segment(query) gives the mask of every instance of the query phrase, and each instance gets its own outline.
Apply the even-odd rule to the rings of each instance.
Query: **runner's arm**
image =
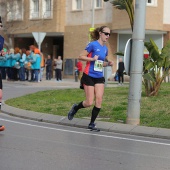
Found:
[[[93,58],[89,57],[88,58],[88,54],[89,54],[87,50],[83,50],[80,54],[78,58],[79,60],[86,61],[94,61],[98,59],[98,56],[94,56]]]

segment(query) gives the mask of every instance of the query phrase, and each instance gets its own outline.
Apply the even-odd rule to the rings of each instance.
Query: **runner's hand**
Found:
[[[113,65],[113,61],[109,61],[108,64],[108,66],[112,66]]]
[[[93,62],[94,61],[98,60],[99,55],[98,57],[96,54],[93,58]]]

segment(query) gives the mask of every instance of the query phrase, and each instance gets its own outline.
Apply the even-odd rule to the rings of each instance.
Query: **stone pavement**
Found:
[[[86,128],[89,123],[89,119],[83,119],[75,118],[71,121],[69,121],[67,117],[48,114],[29,111],[24,110],[12,107],[8,105],[3,100],[2,111],[4,113],[9,114],[9,115],[23,118],[28,119],[56,124],[78,127],[82,128]],[[161,128],[149,127],[141,126],[137,125],[133,125],[118,123],[103,122],[97,120],[96,123],[97,123],[97,127],[101,129],[103,131],[119,133],[136,135],[150,137],[161,138],[170,139],[170,129]],[[3,81],[4,86],[10,85],[13,86],[18,87],[16,86],[22,87],[19,94],[13,90],[12,95],[6,95],[9,97],[5,97],[5,101],[6,100],[10,98],[21,96],[30,93],[32,93],[46,89],[50,89],[54,88],[56,89],[71,88],[79,88],[79,82],[76,82],[72,79],[66,79],[61,82],[57,82],[54,80],[49,81],[45,80],[39,83],[27,82],[21,82],[19,81],[15,82],[11,82]],[[115,87],[118,85],[114,83],[109,83],[108,82],[107,87]],[[4,88],[3,93],[7,93],[7,90],[9,91],[9,87],[8,89]]]

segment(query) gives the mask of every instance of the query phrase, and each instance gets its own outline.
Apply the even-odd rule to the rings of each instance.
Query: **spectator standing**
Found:
[[[12,71],[12,76],[13,78],[12,79],[16,81],[17,81],[19,77],[18,74],[19,64],[19,60],[21,57],[20,50],[17,46],[15,49],[14,47],[14,54],[10,54],[12,55],[12,68],[13,66]]]
[[[1,55],[0,60],[0,70],[2,78],[4,81],[6,78],[6,59],[7,49],[5,48],[3,48],[1,52],[1,53],[0,57]]]
[[[14,54],[14,49],[11,48],[8,52],[8,54],[6,54],[6,64],[7,72],[8,80],[7,78],[8,81],[12,80],[12,59],[11,54]]]
[[[123,73],[125,68],[124,67],[124,63],[122,59],[123,58],[119,58],[118,69],[118,77],[119,85],[123,85],[124,79],[124,77]],[[120,79],[121,79],[121,80],[120,81]]]
[[[28,50],[26,51],[26,55],[25,68],[26,80],[29,80],[29,74],[31,67],[31,63],[29,61],[30,54],[30,50]]]
[[[32,69],[34,69],[34,71],[35,77],[34,82],[39,82],[38,79],[41,66],[41,59],[40,52],[38,48],[35,48],[34,51],[33,57],[33,61],[31,62],[32,66],[31,64]]]
[[[21,51],[22,55],[21,53],[21,59],[19,61],[20,65],[19,74],[20,81],[25,81],[25,68],[26,54],[26,50],[24,47]]]
[[[33,45],[30,45],[29,50],[30,48],[30,53],[28,57],[27,58],[30,63],[31,63],[31,68],[30,66],[31,70],[31,77],[30,81],[35,81],[35,72],[33,67],[32,64],[34,56],[34,49],[37,48]],[[35,63],[35,60],[34,61]]]
[[[61,56],[58,56],[57,60],[56,58],[56,80],[58,81],[62,81],[62,72],[61,74],[62,70],[62,61]]]
[[[47,58],[45,65],[46,67],[46,80],[51,80],[51,76],[52,66],[52,60],[50,55],[48,55]]]

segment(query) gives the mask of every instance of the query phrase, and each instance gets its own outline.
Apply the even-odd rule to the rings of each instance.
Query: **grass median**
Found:
[[[43,91],[32,94],[27,95],[20,97],[7,100],[5,103],[11,106],[26,110],[56,115],[67,116],[67,114],[73,104],[84,100],[85,98],[83,90],[77,89],[62,89],[57,90],[53,90]],[[163,83],[160,90],[159,95],[155,97],[146,97],[144,93],[144,89],[143,89],[141,101],[141,106],[140,125],[154,127],[166,128],[170,128],[170,83]],[[112,122],[117,123],[125,123],[126,119],[126,115],[128,102],[128,94],[129,86],[120,86],[118,87],[106,87],[104,95],[103,100],[102,108],[98,118],[102,121]],[[91,114],[91,108],[88,108],[79,110],[75,117],[80,118],[89,118]]]

